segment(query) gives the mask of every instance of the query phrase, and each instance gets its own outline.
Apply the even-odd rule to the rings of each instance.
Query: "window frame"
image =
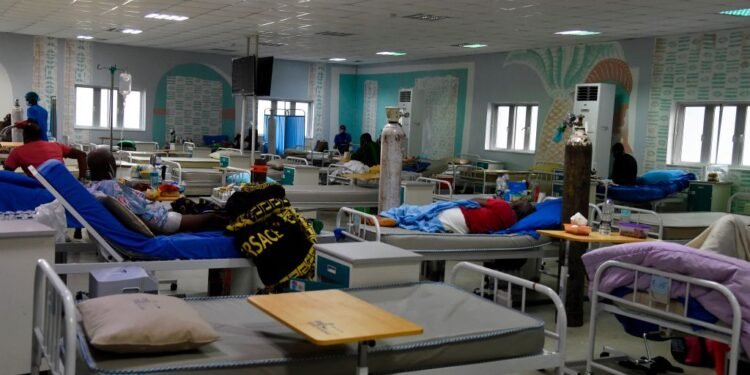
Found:
[[[278,102],[289,102],[291,108],[284,110],[288,116],[296,110],[297,103],[308,103],[308,111],[305,115],[305,139],[313,139],[313,130],[314,132],[312,121],[314,106],[314,100],[308,100],[286,99],[280,98],[258,98],[258,104],[262,101],[267,101],[271,102],[271,111],[277,111]],[[259,110],[255,120],[261,120],[258,118],[262,115]],[[265,136],[265,133],[258,131],[259,136]],[[260,126],[260,122],[257,129],[261,129]],[[256,108],[260,108],[259,104]]]
[[[743,165],[742,160],[745,138],[745,129],[750,101],[683,101],[675,102],[673,106],[672,127],[668,144],[670,151],[668,152],[669,164],[677,165],[698,166],[717,164],[713,162],[712,148],[714,132],[713,122],[717,109],[726,106],[736,106],[737,110],[732,138],[732,159],[729,166],[739,168],[750,168],[750,164]],[[705,107],[701,140],[701,156],[699,162],[681,161],[683,135],[684,131],[685,109],[688,107]],[[721,117],[719,117],[718,129],[720,132]]]
[[[532,154],[536,152],[536,145],[537,139],[534,139],[532,146],[531,140],[532,126],[538,127],[539,117],[539,103],[531,102],[496,102],[488,104],[485,138],[485,151],[493,151],[517,153]],[[509,107],[509,119],[507,139],[508,148],[503,148],[495,147],[497,137],[498,129],[497,117],[500,107]],[[514,149],[514,141],[517,130],[515,124],[516,116],[518,107],[527,107],[527,113],[525,123],[524,145],[523,149]],[[537,124],[531,124],[531,115],[533,106],[537,108]],[[538,128],[536,134],[538,138]]]
[[[84,84],[77,84],[73,87],[76,91],[74,102],[77,107],[77,88],[89,88],[94,89],[93,118],[94,125],[81,125],[77,123],[77,117],[74,113],[74,129],[87,130],[109,130],[108,124],[102,125],[97,125],[103,108],[101,104],[101,100],[97,100],[98,94],[103,90],[110,90],[110,87]],[[132,89],[131,92],[140,92],[140,98],[139,128],[125,128],[120,124],[119,126],[117,121],[121,119],[124,121],[124,104],[125,96],[119,95],[119,91],[116,87],[113,91],[118,93],[118,108],[122,108],[123,111],[118,111],[118,115],[112,128],[118,131],[135,132],[146,132],[146,94],[145,90]]]

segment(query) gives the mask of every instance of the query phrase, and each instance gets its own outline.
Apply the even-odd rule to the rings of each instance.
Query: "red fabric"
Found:
[[[461,210],[470,233],[490,233],[505,229],[511,226],[517,221],[515,213],[508,202],[500,199],[489,199],[484,207],[477,208],[461,208]]]
[[[31,176],[27,166],[33,166],[36,168],[47,160],[54,159],[61,161],[70,154],[71,148],[65,145],[54,142],[49,142],[40,140],[28,143],[13,149],[4,163],[5,170],[14,170],[21,167],[26,174]]]
[[[713,355],[715,373],[718,375],[725,375],[725,367],[726,355],[729,350],[729,346],[726,344],[708,339],[706,339],[706,344],[708,352]]]

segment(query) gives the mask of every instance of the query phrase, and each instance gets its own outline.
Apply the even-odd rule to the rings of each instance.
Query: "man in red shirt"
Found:
[[[34,119],[30,119],[13,125],[23,129],[24,145],[13,149],[6,160],[3,165],[4,169],[12,171],[21,167],[26,174],[31,176],[28,166],[33,166],[36,168],[48,160],[55,159],[62,162],[64,158],[68,158],[77,159],[79,172],[79,179],[83,179],[86,175],[87,168],[86,159],[86,154],[79,150],[71,148],[65,145],[54,142],[49,142],[41,140],[41,131],[39,126]]]
[[[464,234],[471,233],[492,233],[500,230],[509,228],[519,220],[535,211],[534,205],[523,199],[510,203],[500,199],[490,199],[477,198],[475,199],[481,206],[477,208],[468,208],[464,207],[448,209],[440,213],[438,217],[444,228],[448,232]]]

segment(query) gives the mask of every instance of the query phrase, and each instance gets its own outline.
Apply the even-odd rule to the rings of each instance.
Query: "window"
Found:
[[[535,151],[538,116],[538,105],[532,104],[492,104],[488,112],[485,146],[486,150]]]
[[[744,141],[744,135],[750,131],[750,118],[746,115],[750,109],[750,103],[713,103],[709,104],[680,104],[676,106],[674,126],[671,138],[671,163],[687,163],[720,164],[740,166],[750,166],[750,151]]]
[[[76,127],[85,128],[109,128],[109,109],[108,102],[110,89],[106,88],[83,86],[76,86],[76,109],[75,123]],[[129,95],[122,97],[116,90],[112,99],[113,116],[115,128],[123,128],[127,130],[144,130],[145,124],[143,117],[144,97],[141,91],[131,91]]]
[[[259,125],[259,136],[265,136],[265,115],[273,114],[281,116],[282,115],[291,115],[303,116],[305,119],[305,138],[312,138],[312,115],[310,112],[313,103],[304,101],[295,101],[270,99],[272,100],[260,99],[262,100],[258,100],[257,122]]]

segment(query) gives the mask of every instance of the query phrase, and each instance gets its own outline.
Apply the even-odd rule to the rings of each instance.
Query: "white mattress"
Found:
[[[540,257],[544,246],[550,242],[549,238],[542,236],[537,239],[529,235],[464,234],[444,233],[429,233],[398,228],[385,228],[381,229],[381,241],[422,255],[425,260],[474,260],[491,259]],[[368,240],[374,240],[375,236],[374,228],[369,227],[366,236]]]
[[[662,224],[664,228],[663,235],[663,240],[689,240],[694,238],[720,218],[729,214],[722,212],[683,212],[679,213],[659,213],[662,220]],[[656,218],[652,215],[640,215],[634,214],[631,219],[636,220],[642,223],[654,226],[658,225]],[[750,216],[737,215],[748,225],[750,225]]]
[[[357,186],[343,185],[327,185],[305,186],[285,185],[286,196],[295,208],[338,208],[346,206],[351,207],[362,207],[377,206],[378,202],[378,188],[365,188]]]

